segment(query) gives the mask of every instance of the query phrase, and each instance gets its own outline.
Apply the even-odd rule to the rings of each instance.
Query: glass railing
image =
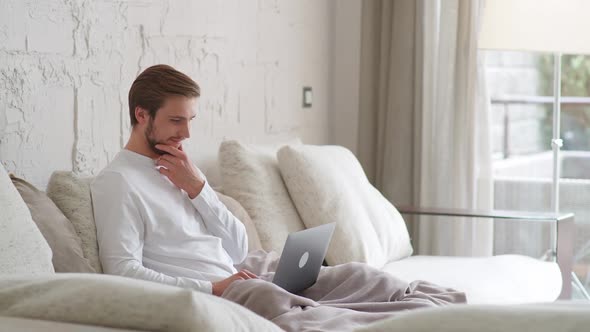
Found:
[[[496,97],[492,98],[494,124],[492,129],[494,146],[494,208],[499,209],[545,211],[549,211],[551,204],[551,190],[553,166],[553,155],[551,151],[551,123],[553,98],[542,96],[513,96]],[[560,211],[575,213],[576,226],[574,271],[583,287],[590,292],[590,97],[563,97],[562,110],[561,133],[564,144],[561,155]],[[540,258],[546,251],[550,244],[551,230],[540,228],[536,225],[499,223],[495,230],[495,254],[520,253]]]

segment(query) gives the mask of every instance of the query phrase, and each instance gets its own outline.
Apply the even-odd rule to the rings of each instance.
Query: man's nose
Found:
[[[185,138],[186,139],[190,138],[190,122],[186,121],[188,122],[182,127],[181,133],[181,136]]]
[[[186,126],[185,125],[184,130],[185,132],[183,133],[185,138],[187,139],[191,138],[191,125],[190,121],[187,121]]]

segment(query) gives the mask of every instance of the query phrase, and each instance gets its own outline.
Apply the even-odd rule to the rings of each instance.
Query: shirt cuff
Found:
[[[204,284],[203,282],[202,288],[200,290],[201,292],[209,294],[213,294],[212,291],[212,282],[205,282]]]
[[[212,294],[212,282],[205,280],[201,280],[189,278],[179,277],[181,278],[176,278],[177,281],[176,286],[183,288],[190,289],[201,292],[209,294]]]

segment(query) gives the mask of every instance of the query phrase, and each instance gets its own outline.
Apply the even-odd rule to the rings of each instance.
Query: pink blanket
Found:
[[[360,263],[352,263],[322,268],[318,280],[314,285],[298,294],[292,294],[271,283],[276,265],[277,255],[254,252],[239,268],[245,268],[261,276],[260,279],[233,282],[221,297],[239,304],[266,318],[287,331],[349,331],[378,320],[388,318],[406,310],[439,306],[466,302],[465,294],[461,292],[422,281],[406,282],[396,278],[390,274]]]

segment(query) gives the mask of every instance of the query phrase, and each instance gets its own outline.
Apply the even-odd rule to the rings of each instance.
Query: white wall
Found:
[[[227,138],[235,138],[250,142],[269,142],[299,136],[307,143],[329,144],[331,132],[330,112],[331,42],[334,29],[330,2],[314,0],[233,0],[225,1],[161,0],[114,1],[50,0],[38,1],[0,0],[0,160],[8,170],[22,176],[43,189],[53,170],[74,170],[82,174],[95,174],[110,161],[126,142],[129,132],[127,97],[129,86],[140,71],[153,64],[167,63],[188,74],[200,84],[202,92],[197,118],[193,123],[192,136],[185,149],[214,181],[217,176],[213,166],[219,142]],[[314,104],[309,110],[301,108],[301,86],[313,86]]]

